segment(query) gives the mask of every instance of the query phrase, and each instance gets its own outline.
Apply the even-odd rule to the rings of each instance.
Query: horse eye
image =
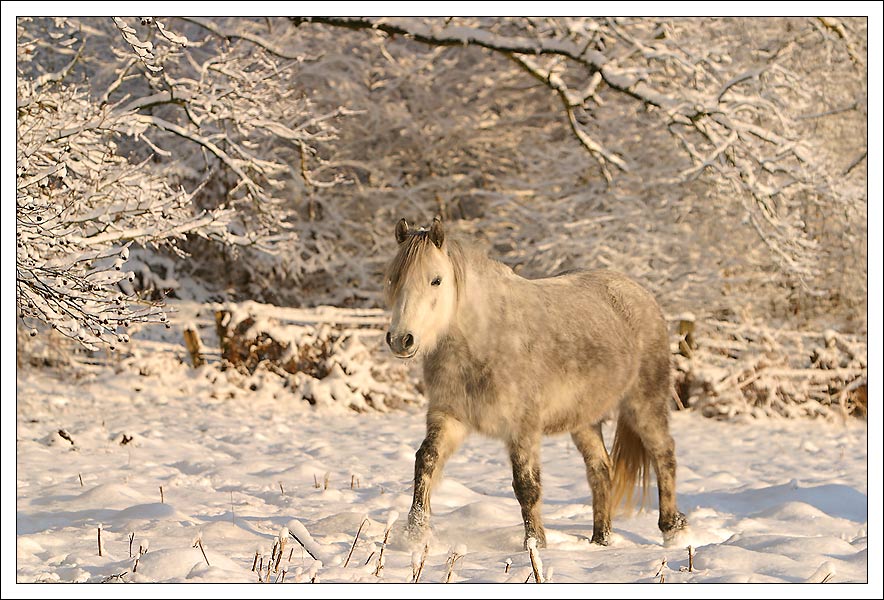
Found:
[[[432,280],[431,285],[435,286],[439,286],[441,283],[441,277],[437,276]]]

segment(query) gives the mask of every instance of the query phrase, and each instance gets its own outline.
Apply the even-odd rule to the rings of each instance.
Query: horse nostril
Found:
[[[385,338],[388,346],[392,346],[392,342],[391,333],[388,331]]]
[[[414,339],[412,335],[410,334],[406,334],[403,339],[403,345],[404,349],[408,350],[412,347],[414,343]]]

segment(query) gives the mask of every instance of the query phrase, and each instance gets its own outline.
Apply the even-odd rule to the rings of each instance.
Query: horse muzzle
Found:
[[[414,337],[411,333],[407,333],[393,335],[389,330],[386,335],[386,342],[395,356],[402,359],[408,359],[414,357],[418,351],[418,346]]]

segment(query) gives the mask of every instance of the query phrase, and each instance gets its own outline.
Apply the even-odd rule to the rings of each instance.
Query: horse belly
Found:
[[[638,363],[634,356],[619,352],[613,352],[606,354],[578,352],[559,362],[547,375],[546,381],[540,390],[540,406],[544,432],[548,434],[570,431],[579,426],[597,423],[609,416],[635,382],[638,371]]]
[[[617,406],[618,394],[602,389],[595,389],[583,382],[574,382],[562,381],[555,384],[549,385],[543,394],[540,413],[542,421],[542,428],[545,434],[553,434],[571,431],[578,427],[597,423],[604,419]]]

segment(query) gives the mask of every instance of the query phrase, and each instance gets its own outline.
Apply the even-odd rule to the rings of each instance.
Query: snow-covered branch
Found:
[[[285,157],[254,151],[262,145],[289,146],[291,154],[335,135],[329,124],[346,110],[315,114],[306,99],[297,97],[282,75],[296,63],[283,64],[248,45],[215,49],[201,41],[200,63],[188,53],[189,41],[150,16],[134,21],[120,18],[88,25],[90,42],[76,39],[83,26],[58,18],[44,39],[38,26],[46,23],[21,20],[18,29],[21,60],[17,85],[17,294],[19,318],[29,329],[43,323],[93,349],[101,342],[116,344],[127,340],[125,329],[133,323],[166,321],[162,307],[133,293],[134,273],[124,269],[132,246],[165,247],[181,257],[188,239],[200,237],[227,245],[240,245],[271,251],[285,240],[286,198],[279,193],[289,172]],[[218,172],[229,174],[229,187],[220,197],[208,198],[209,177]],[[57,49],[63,57],[72,45],[77,51],[56,69],[41,71]],[[128,46],[113,57],[100,53],[114,43],[114,29]],[[87,84],[77,83],[76,69],[93,74]],[[33,47],[47,53],[40,63],[30,62]],[[67,37],[58,47],[50,41]]]
[[[438,47],[479,47],[507,57],[558,96],[572,134],[597,162],[605,179],[612,180],[609,164],[623,171],[627,161],[620,152],[605,146],[588,131],[585,115],[604,100],[630,97],[658,115],[661,123],[682,143],[694,165],[680,174],[689,178],[707,174],[732,186],[735,195],[746,207],[748,219],[787,273],[809,283],[817,274],[814,241],[802,224],[808,196],[815,202],[839,201],[839,193],[819,156],[807,146],[808,129],[799,125],[797,117],[809,98],[801,98],[801,90],[809,87],[793,65],[798,52],[820,45],[819,30],[833,31],[854,63],[862,60],[845,25],[837,19],[795,20],[792,34],[762,48],[747,47],[743,39],[733,37],[738,28],[726,20],[624,18],[620,19],[528,19],[462,18],[440,19],[345,17],[291,17],[296,26],[315,24],[368,31]]]

